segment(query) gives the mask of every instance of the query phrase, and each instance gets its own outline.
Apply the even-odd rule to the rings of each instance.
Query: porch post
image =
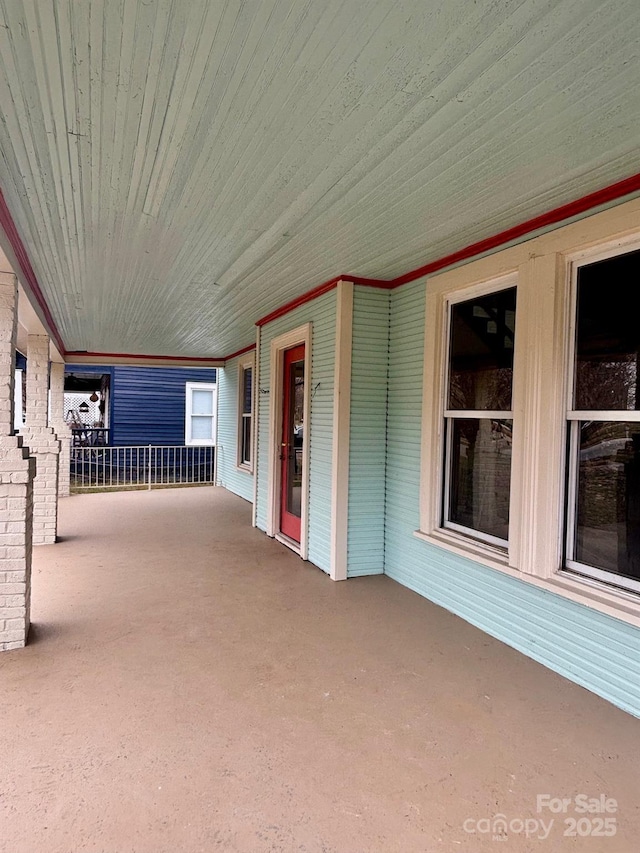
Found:
[[[14,382],[17,317],[17,280],[14,274],[0,272],[0,519],[0,635],[0,652],[25,646],[29,629],[32,533],[32,504],[35,461],[30,457],[28,448],[22,446],[23,438],[14,434]]]
[[[28,335],[27,358],[26,407],[26,423],[22,432],[31,454],[36,460],[36,471],[33,494],[33,545],[55,543],[57,531],[57,511],[60,444],[53,429],[48,426],[49,356],[49,338],[47,334]]]
[[[51,425],[61,444],[59,460],[58,489],[58,497],[65,497],[70,495],[70,465],[71,431],[64,417],[64,385],[65,367],[63,363],[52,362],[50,369],[50,403]]]
[[[347,579],[349,486],[350,449],[351,384],[353,337],[353,313],[354,285],[351,281],[339,280],[337,287],[337,293],[334,384],[333,432],[332,451],[332,501],[330,542],[331,550],[330,577],[334,580],[343,580]]]

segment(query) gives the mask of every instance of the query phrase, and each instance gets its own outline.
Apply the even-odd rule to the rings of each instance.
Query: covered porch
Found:
[[[413,851],[494,849],[493,820],[500,813],[506,818],[509,851],[536,849],[552,818],[546,850],[573,850],[579,838],[566,836],[566,818],[579,818],[572,801],[565,814],[537,808],[537,796],[614,798],[615,809],[616,835],[590,844],[611,853],[635,847],[638,822],[637,720],[382,575],[339,584],[252,526],[250,504],[220,488],[202,488],[71,496],[60,504],[59,542],[34,552],[30,645],[0,657],[3,679],[1,745],[3,780],[1,849],[8,851],[197,851]]]

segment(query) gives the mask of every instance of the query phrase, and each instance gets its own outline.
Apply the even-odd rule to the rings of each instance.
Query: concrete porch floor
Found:
[[[640,722],[540,666],[386,578],[366,578],[338,584],[250,526],[250,506],[221,489],[191,489],[76,496],[61,501],[60,544],[35,549],[31,643],[26,649],[0,655],[0,849],[9,853],[163,853],[167,851],[289,851],[355,853],[370,851],[584,850],[620,853],[637,849]],[[617,799],[615,837],[565,837],[567,814],[536,813],[536,796],[572,797],[580,793]],[[501,843],[485,832],[467,833],[500,812],[516,824]],[[546,840],[524,838],[516,821],[556,818]]]

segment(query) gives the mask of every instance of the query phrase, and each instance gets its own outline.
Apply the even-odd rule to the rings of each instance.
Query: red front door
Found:
[[[305,439],[303,418],[304,404],[305,358],[305,344],[284,351],[283,363],[283,398],[281,454],[280,532],[298,544],[301,539],[302,478],[303,468],[303,443]]]

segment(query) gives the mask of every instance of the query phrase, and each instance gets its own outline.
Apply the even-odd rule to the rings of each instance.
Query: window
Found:
[[[253,382],[254,360],[253,355],[248,358],[239,362],[238,383],[238,400],[239,404],[238,421],[238,442],[237,449],[238,453],[237,466],[252,471],[252,460]]]
[[[196,445],[211,446],[215,445],[216,429],[216,417],[217,385],[208,383],[186,383],[186,390],[185,445]]]
[[[448,356],[444,406],[444,455],[443,526],[502,548],[508,545],[511,462],[512,414],[511,409],[516,303],[516,287],[509,287],[498,291],[457,302],[449,301]]]
[[[640,249],[589,263],[575,265],[573,280],[573,313],[575,330],[571,366],[572,377],[568,418],[568,461],[566,563],[569,570],[635,591],[640,591],[640,332],[634,307],[640,271]]]
[[[640,198],[426,279],[425,332],[419,538],[640,626],[640,329],[635,316],[636,292],[640,275]]]

